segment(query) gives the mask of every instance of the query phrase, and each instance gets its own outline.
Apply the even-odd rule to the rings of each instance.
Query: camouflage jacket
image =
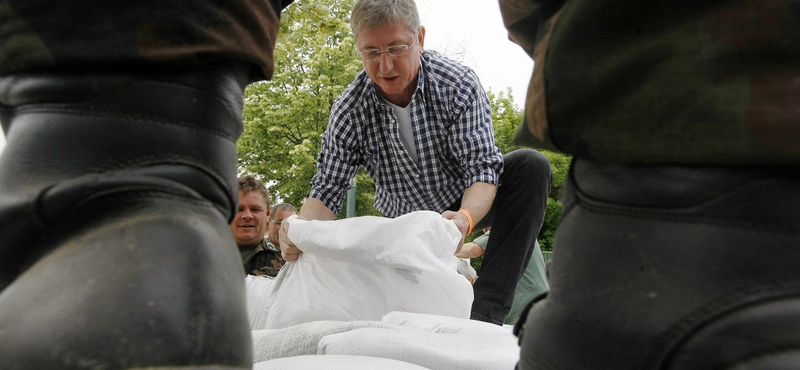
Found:
[[[520,45],[536,61],[528,92],[523,123],[515,142],[607,162],[638,164],[767,165],[800,166],[800,2],[793,0],[720,0],[698,1],[598,0],[500,0],[500,7],[510,39]]]
[[[242,258],[244,269],[246,274],[255,275],[261,275],[276,276],[285,262],[281,255],[280,249],[272,243],[265,237],[261,242],[253,246],[239,247]]]
[[[0,0],[0,75],[34,70],[63,69],[89,69],[99,66],[140,66],[172,64],[195,64],[222,58],[231,58],[252,63],[256,66],[252,80],[270,78],[273,72],[273,51],[279,27],[279,13],[293,0],[169,0],[147,1],[98,1],[82,0],[64,1],[42,0]]]

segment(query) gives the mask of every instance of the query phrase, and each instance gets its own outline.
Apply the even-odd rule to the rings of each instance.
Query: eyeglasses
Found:
[[[418,39],[416,37],[415,40],[411,45],[398,45],[389,47],[385,50],[373,49],[369,49],[360,52],[364,61],[371,61],[375,60],[380,57],[380,53],[386,53],[390,56],[394,57],[398,57],[407,54],[410,49],[417,44]]]

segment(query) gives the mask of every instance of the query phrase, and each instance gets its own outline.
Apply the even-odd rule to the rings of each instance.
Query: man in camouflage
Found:
[[[263,273],[264,275],[276,276],[280,268],[286,263],[281,254],[279,243],[279,233],[283,220],[297,213],[296,209],[290,203],[281,203],[272,207],[269,217],[267,238],[263,240],[262,249],[275,255],[269,262],[272,267],[265,266],[255,274]]]
[[[558,228],[550,270],[550,295],[534,305],[516,328],[522,348],[519,369],[796,369],[800,359],[800,129],[800,2],[795,0],[653,1],[629,0],[499,0],[509,37],[524,48],[536,62],[527,96],[525,119],[517,135],[518,143],[556,150],[575,156],[561,194],[564,212]]]
[[[292,0],[162,0],[157,2],[103,1],[1,0],[0,9],[0,120],[8,142],[0,161],[0,357],[0,369],[156,368],[163,369],[251,369],[252,353],[240,260],[228,226],[236,210],[236,141],[242,131],[242,92],[247,83],[272,77],[273,51],[279,27],[279,14]]]
[[[245,274],[258,275],[276,276],[285,262],[275,244],[271,243],[268,236],[264,236],[268,233],[268,225],[272,223],[272,219],[276,212],[275,207],[270,210],[269,205],[269,196],[266,188],[262,182],[250,176],[244,176],[239,179],[239,203],[238,210],[230,226],[241,256]],[[282,208],[280,213],[284,213]]]

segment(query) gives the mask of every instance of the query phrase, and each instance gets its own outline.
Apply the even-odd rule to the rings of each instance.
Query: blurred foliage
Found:
[[[310,189],[310,180],[316,171],[316,158],[320,148],[320,138],[326,126],[332,103],[362,68],[360,56],[356,51],[348,23],[350,10],[355,0],[315,0],[295,2],[282,13],[281,30],[275,52],[275,72],[272,80],[249,85],[245,91],[244,132],[237,144],[240,174],[251,174],[268,184],[271,198],[300,206]]]
[[[571,160],[570,156],[545,150],[538,150],[548,158],[553,172],[553,181],[547,204],[547,212],[541,229],[538,238],[542,251],[552,251],[556,227],[563,211],[559,199]],[[493,109],[493,120],[496,144],[504,154],[523,147],[513,145],[513,136],[522,121],[524,111],[514,103],[514,97],[511,88],[497,94],[491,91],[487,92]]]

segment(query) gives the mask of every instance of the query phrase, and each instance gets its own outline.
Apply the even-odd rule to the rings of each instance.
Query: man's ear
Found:
[[[421,55],[424,51],[424,45],[425,27],[421,25],[418,33],[418,37],[419,51]]]

